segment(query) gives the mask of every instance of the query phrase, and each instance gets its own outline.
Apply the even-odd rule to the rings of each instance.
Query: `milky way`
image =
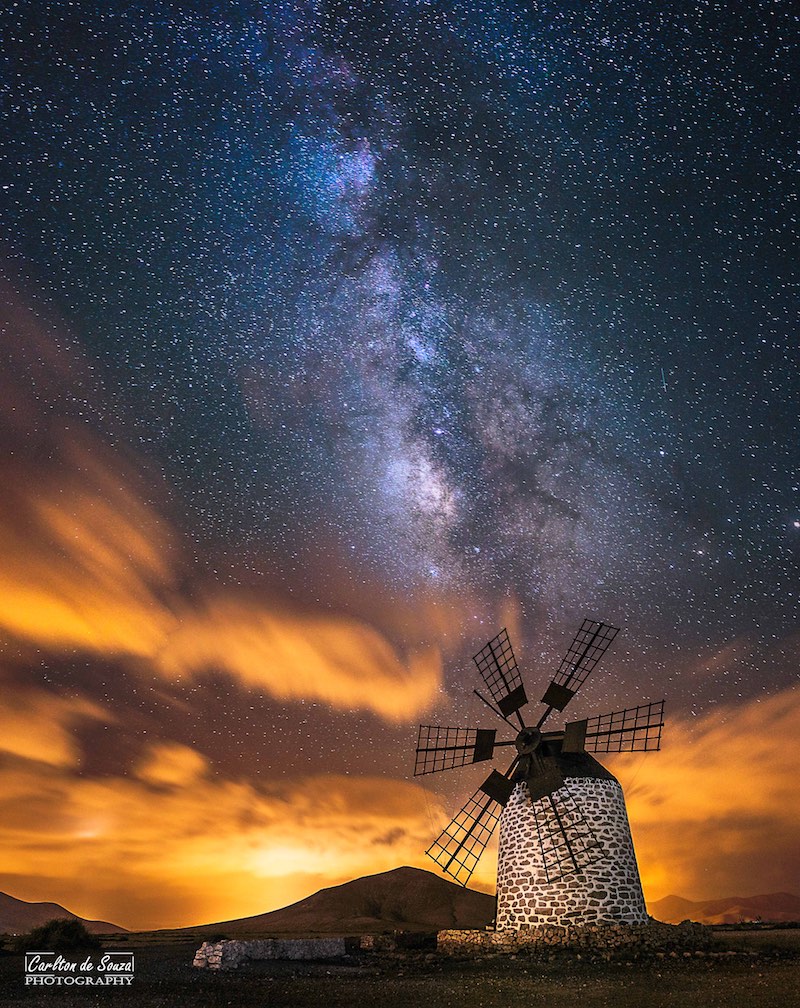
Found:
[[[771,695],[797,681],[791,621],[797,606],[796,343],[792,319],[790,12],[787,4],[530,3],[186,4],[78,3],[18,3],[1,14],[3,119],[1,206],[9,284],[79,368],[80,378],[43,379],[43,365],[11,355],[20,400],[47,434],[23,473],[26,432],[6,419],[13,478],[55,503],[61,471],[76,465],[110,507],[125,508],[110,470],[137,471],[127,529],[172,527],[162,562],[139,547],[134,610],[149,624],[147,645],[71,629],[66,645],[41,639],[10,617],[9,675],[15,683],[94,699],[107,694],[105,660],[118,667],[117,698],[143,720],[119,727],[116,747],[83,706],[86,767],[129,769],[144,750],[143,728],[199,751],[222,774],[232,774],[243,751],[278,775],[286,771],[261,732],[265,721],[304,771],[320,756],[304,741],[318,733],[331,740],[324,766],[347,773],[359,751],[352,734],[376,744],[390,703],[410,723],[417,700],[386,685],[405,673],[429,688],[437,654],[455,713],[474,719],[465,659],[508,619],[540,680],[584,614],[623,625],[615,677],[589,700],[664,695],[685,716]],[[354,702],[348,671],[282,694],[275,676],[251,672],[249,651],[227,656],[213,635],[279,634],[262,608],[284,612],[286,641],[317,633],[338,656],[338,633],[391,700]],[[229,705],[215,728],[195,694],[141,697],[142,684],[204,667]],[[58,425],[89,438],[102,461],[95,470],[68,452]],[[407,724],[381,747],[381,764],[403,776]],[[194,631],[209,649],[200,657],[188,643]],[[314,709],[287,707],[304,693]]]

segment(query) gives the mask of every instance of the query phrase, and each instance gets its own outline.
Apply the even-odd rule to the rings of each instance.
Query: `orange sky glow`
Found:
[[[469,792],[452,784],[410,778],[417,719],[446,723],[449,700],[444,683],[449,631],[459,623],[459,600],[399,603],[383,624],[348,607],[324,613],[206,578],[187,593],[181,581],[183,547],[166,503],[147,491],[146,465],[56,412],[45,421],[32,397],[6,387],[0,415],[12,443],[46,445],[46,461],[13,451],[4,462],[5,493],[0,506],[0,889],[21,899],[57,901],[84,917],[104,919],[135,929],[182,926],[246,916],[278,908],[326,886],[405,864],[436,870],[423,851]],[[775,695],[718,706],[698,717],[670,715],[661,753],[620,755],[606,761],[624,787],[646,896],[651,902],[673,892],[694,899],[798,889],[797,773],[791,740],[800,738],[800,691],[791,688]],[[321,734],[316,766],[287,775],[276,766],[256,770],[250,758],[219,765],[212,743],[188,744],[180,718],[185,696],[219,698],[219,683],[297,713],[312,703],[333,719],[361,715],[387,732],[385,749],[346,772],[326,767],[326,736]],[[175,708],[174,731],[137,726],[135,707],[115,700],[115,681],[124,676],[131,689],[169,699]],[[63,662],[103,669],[104,689],[25,677],[19,669]],[[423,628],[418,646],[404,650],[392,642],[387,626],[412,617]],[[91,739],[111,755],[129,734],[137,743],[99,772],[87,772]],[[56,401],[61,383],[79,381],[79,363],[41,366]],[[496,854],[490,847],[472,882],[478,888],[493,889]],[[20,316],[38,361],[47,361],[47,339]],[[518,616],[505,600],[497,612],[510,626]],[[237,738],[217,740],[235,751]]]
[[[409,781],[375,776],[320,776],[300,780],[290,790],[212,777],[202,754],[177,744],[157,743],[129,777],[92,781],[80,778],[68,741],[70,724],[77,718],[103,716],[90,705],[49,703],[29,695],[24,709],[4,704],[0,718],[5,756],[0,782],[3,801],[0,841],[4,854],[0,888],[26,900],[56,900],[83,916],[110,920],[131,928],[179,926],[248,916],[286,905],[322,887],[405,864],[434,868],[422,853],[437,829],[452,813],[435,793]],[[800,692],[794,691],[692,724],[674,724],[659,755],[616,757],[611,767],[623,784],[646,896],[651,902],[674,891],[697,900],[724,893],[753,894],[787,888],[796,870],[796,790],[791,753],[777,741],[800,731]],[[474,887],[492,890],[495,855],[490,848],[473,880]],[[770,858],[761,856],[768,837]]]

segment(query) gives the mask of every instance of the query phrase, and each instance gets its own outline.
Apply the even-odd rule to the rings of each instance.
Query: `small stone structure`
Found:
[[[341,958],[349,953],[353,944],[352,940],[340,937],[311,939],[224,940],[214,943],[205,941],[196,952],[193,963],[193,967],[213,969],[235,969],[247,962],[258,960],[325,960]]]
[[[547,925],[494,931],[462,930],[447,930],[438,932],[437,950],[443,954],[480,956],[489,953],[506,953],[566,950],[601,954],[606,958],[620,956],[630,957],[642,954],[704,952],[711,947],[713,940],[711,928],[690,921],[676,926],[651,920],[647,924],[626,924],[569,926]]]
[[[525,783],[518,783],[502,813],[500,821],[497,891],[497,930],[549,924],[566,926],[573,924],[645,924],[648,919],[621,786],[607,770],[585,754],[581,754],[580,763],[573,769],[563,756],[559,758],[559,768],[565,777],[567,797],[573,800],[600,845],[602,857],[569,875],[548,883],[543,863],[539,832],[557,834],[559,827],[548,796],[532,804]]]

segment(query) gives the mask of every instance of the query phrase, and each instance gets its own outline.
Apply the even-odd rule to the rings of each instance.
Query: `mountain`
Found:
[[[100,934],[123,933],[126,929],[108,922],[84,919],[57,904],[44,902],[30,903],[0,892],[0,934],[23,934],[55,918],[65,918],[81,920],[89,932]]]
[[[246,918],[179,930],[184,933],[207,933],[211,930],[223,932],[227,935],[263,933],[333,933],[346,934],[373,933],[387,930],[432,931],[450,928],[481,929],[493,919],[495,911],[494,896],[463,888],[424,870],[411,867],[401,867],[390,871],[364,877],[320,891],[285,908]]]
[[[706,924],[724,924],[758,920],[774,922],[800,921],[800,897],[787,893],[778,893],[749,897],[729,897],[696,902],[672,895],[647,905],[649,912],[655,919],[668,923],[678,923],[687,919]]]

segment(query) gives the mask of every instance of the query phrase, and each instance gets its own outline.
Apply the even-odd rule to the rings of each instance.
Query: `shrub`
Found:
[[[96,936],[88,932],[84,924],[79,920],[67,918],[52,919],[29,933],[16,938],[17,951],[62,951],[78,949],[101,949],[101,943]]]

